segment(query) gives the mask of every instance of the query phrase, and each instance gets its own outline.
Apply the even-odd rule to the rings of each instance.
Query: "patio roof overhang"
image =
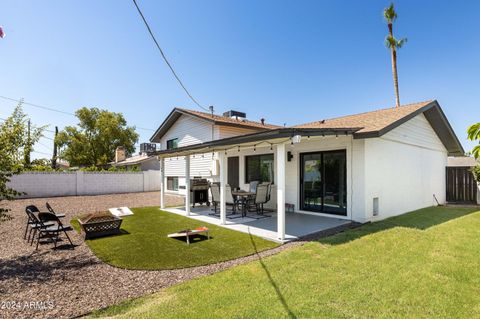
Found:
[[[362,128],[280,128],[227,138],[181,147],[174,149],[157,151],[153,154],[161,158],[166,158],[174,156],[183,156],[210,152],[223,151],[239,146],[251,145],[252,146],[263,143],[272,145],[285,142],[298,135],[311,137],[316,136],[351,135]]]

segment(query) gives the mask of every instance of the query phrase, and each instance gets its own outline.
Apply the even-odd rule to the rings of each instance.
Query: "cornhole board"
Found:
[[[125,216],[133,215],[133,212],[127,207],[119,207],[115,208],[111,208],[109,209],[110,213],[118,217],[122,217]]]
[[[187,241],[187,244],[190,244],[189,236],[195,235],[197,234],[204,233],[207,235],[207,239],[210,239],[209,233],[209,229],[206,227],[199,227],[191,230],[190,229],[179,231],[175,233],[170,234],[166,235],[170,238],[173,238],[186,237]]]

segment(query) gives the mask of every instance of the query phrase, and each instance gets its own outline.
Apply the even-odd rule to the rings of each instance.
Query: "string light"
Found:
[[[238,152],[240,152],[240,146],[238,144]]]
[[[273,144],[271,142],[270,146],[270,150],[273,150]]]
[[[226,148],[224,154],[227,155],[227,151]]]
[[[253,151],[256,152],[256,145],[254,145]]]

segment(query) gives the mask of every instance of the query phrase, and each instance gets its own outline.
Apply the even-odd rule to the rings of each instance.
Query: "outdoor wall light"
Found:
[[[288,151],[287,154],[287,160],[289,163],[292,159],[293,157],[293,155],[291,151]]]

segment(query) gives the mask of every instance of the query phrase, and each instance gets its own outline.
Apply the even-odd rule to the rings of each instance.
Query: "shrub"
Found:
[[[480,164],[476,164],[478,165],[473,168],[472,167],[472,172],[476,180],[476,181],[480,183]]]

